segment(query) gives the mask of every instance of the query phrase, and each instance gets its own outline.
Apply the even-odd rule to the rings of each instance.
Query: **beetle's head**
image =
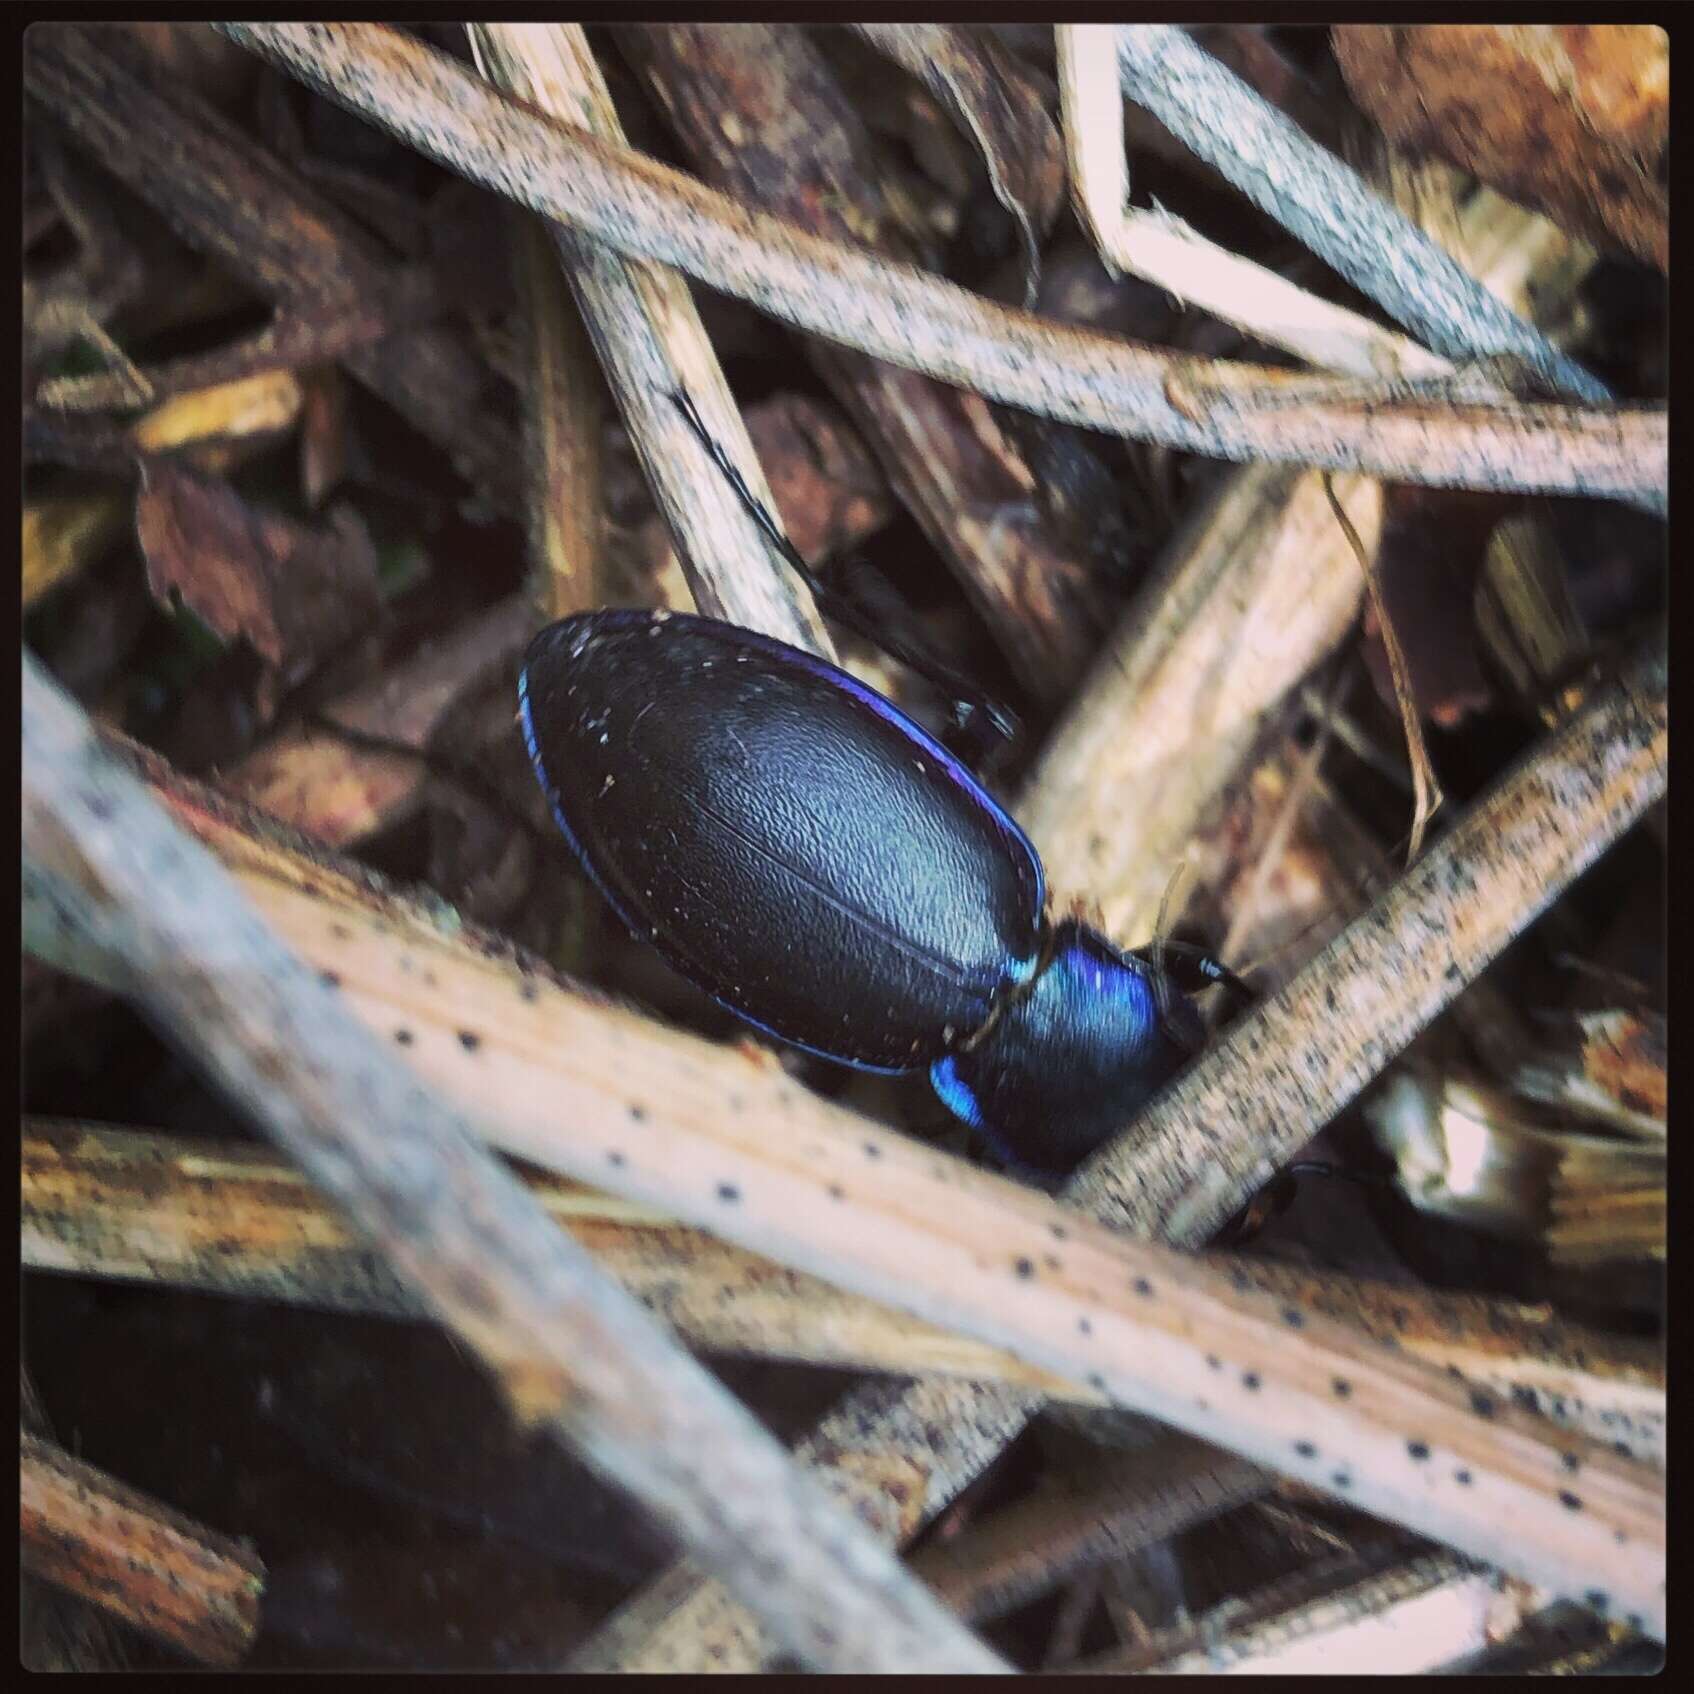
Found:
[[[1155,963],[1120,951],[1093,930],[1068,919],[1055,928],[1046,966],[1024,991],[1008,1003],[980,1041],[938,1061],[931,1068],[931,1082],[947,1107],[978,1130],[1001,1155],[1025,1171],[1050,1176],[1067,1174],[1128,1121],[1204,1045],[1205,1029],[1192,1002]]]

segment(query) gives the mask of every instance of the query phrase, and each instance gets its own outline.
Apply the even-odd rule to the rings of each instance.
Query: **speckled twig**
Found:
[[[350,1215],[491,1369],[519,1419],[564,1433],[599,1471],[632,1491],[743,1596],[806,1663],[825,1669],[994,1671],[1001,1664],[811,1477],[802,1474],[771,1435],[576,1246],[487,1152],[465,1118],[430,1092],[278,937],[205,849],[177,828],[140,783],[104,750],[82,712],[26,654],[23,679],[23,843],[26,878],[47,889],[61,925],[93,929],[120,953],[124,978],[159,1020]]]
[[[391,29],[369,25],[224,23],[218,27],[460,173],[632,256],[661,261],[803,329],[999,400],[1077,424],[1226,458],[1292,461],[1436,484],[1608,494],[1662,504],[1666,483],[1665,412],[1548,406],[1451,406],[1313,396],[1298,404],[1278,404],[1303,378],[1265,368],[1197,360],[1001,308],[939,279],[756,213],[653,160],[556,125],[503,100],[452,61]]]
[[[20,1436],[21,1567],[90,1602],[202,1664],[221,1667],[237,1666],[248,1652],[258,1628],[266,1571],[252,1551],[125,1485],[46,1440],[23,1431]]]

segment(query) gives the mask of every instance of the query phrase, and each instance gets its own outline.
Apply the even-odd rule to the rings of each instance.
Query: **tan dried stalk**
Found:
[[[674,538],[700,613],[743,625],[832,658],[834,651],[805,586],[771,551],[762,534],[675,405],[672,395],[685,391],[768,512],[776,506],[683,276],[674,269],[632,258],[570,226],[554,223],[553,239],[650,488]],[[617,148],[625,146],[622,127],[580,24],[467,24],[477,64],[494,87]]]
[[[1453,372],[1453,362],[1351,311],[1331,304],[1267,269],[1202,238],[1183,222],[1161,211],[1134,211],[1128,206],[1129,179],[1124,146],[1123,98],[1116,58],[1116,25],[1059,24],[1055,30],[1065,140],[1074,209],[1107,268],[1141,277],[1268,345],[1283,347],[1317,367],[1362,376],[1429,377]]]

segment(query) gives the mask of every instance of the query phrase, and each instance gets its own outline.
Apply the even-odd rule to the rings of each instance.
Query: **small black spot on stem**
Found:
[[[1471,1392],[1470,1401],[1471,1409],[1478,1415],[1485,1418],[1490,1418],[1494,1416],[1496,1409],[1496,1403],[1492,1396],[1479,1390]]]
[[[1568,1490],[1560,1490],[1558,1497],[1561,1504],[1568,1510],[1575,1512],[1583,1509],[1583,1501],[1579,1496]]]
[[[1472,1474],[1468,1469],[1460,1468],[1454,1474],[1454,1480],[1460,1487],[1469,1487],[1472,1482]]]
[[[395,1030],[393,1036],[394,1040],[401,1046],[411,1046],[415,1038],[413,1033],[410,1029],[402,1027]]]
[[[1014,1268],[1018,1277],[1024,1279],[1033,1278],[1035,1271],[1035,1267],[1033,1261],[1027,1257],[1020,1257],[1015,1260]]]
[[[717,1198],[726,1203],[737,1203],[740,1198],[740,1190],[735,1184],[724,1182],[717,1185]]]
[[[1255,1392],[1261,1387],[1261,1380],[1257,1372],[1249,1371],[1244,1373],[1241,1380],[1244,1388],[1250,1392]]]
[[[1304,1315],[1299,1309],[1292,1306],[1285,1306],[1282,1311],[1283,1322],[1292,1328],[1302,1328],[1305,1320]]]
[[[325,986],[332,989],[340,988],[341,980],[338,974],[332,970],[324,970],[319,973],[319,980]]]
[[[1347,1379],[1338,1376],[1332,1380],[1332,1391],[1336,1398],[1345,1399],[1350,1397],[1353,1388]]]
[[[631,1105],[628,1110],[628,1114],[632,1122],[640,1123],[647,1121],[647,1111],[639,1105]]]
[[[1317,1451],[1315,1445],[1309,1441],[1303,1440],[1294,1443],[1294,1450],[1297,1455],[1307,1459],[1315,1458]]]
[[[866,1158],[874,1160],[882,1158],[882,1149],[876,1143],[868,1141],[862,1144]]]
[[[1580,1468],[1581,1464],[1580,1456],[1574,1452],[1566,1451],[1561,1454],[1561,1462],[1566,1471],[1575,1472]]]
[[[1145,1297],[1151,1297],[1153,1293],[1153,1286],[1147,1278],[1138,1276],[1134,1279],[1133,1286],[1135,1292],[1139,1295]]]
[[[1430,1456],[1430,1449],[1427,1443],[1420,1440],[1412,1440],[1407,1443],[1407,1452],[1411,1459],[1417,1462],[1426,1461]]]
[[[1091,1336],[1093,1332],[1091,1320],[1084,1316],[1078,1318],[1077,1325],[1079,1333],[1085,1336]]]
[[[831,1183],[827,1190],[829,1196],[832,1200],[841,1201],[845,1199],[845,1191],[841,1184]]]
[[[607,1154],[608,1161],[613,1167],[620,1168],[625,1166],[627,1162],[625,1154],[617,1150],[609,1150]]]
[[[458,1034],[458,1039],[462,1047],[468,1052],[474,1052],[478,1050],[481,1044],[481,1037],[473,1031],[461,1030]]]

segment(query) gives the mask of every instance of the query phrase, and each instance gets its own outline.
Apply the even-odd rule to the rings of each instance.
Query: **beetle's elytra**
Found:
[[[1030,841],[966,768],[890,702],[841,670],[795,648],[724,622],[665,612],[614,610],[573,616],[542,631],[530,646],[520,681],[521,719],[531,758],[558,822],[592,879],[627,926],[728,1009],[775,1037],[848,1065],[890,1073],[927,1069],[939,1097],[1014,1162],[1041,1172],[1066,1172],[1129,1117],[1202,1043],[1197,1012],[1161,968],[1072,921],[1047,926],[1043,869]]]

